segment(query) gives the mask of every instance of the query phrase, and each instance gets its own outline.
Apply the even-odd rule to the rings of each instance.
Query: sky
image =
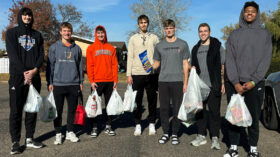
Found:
[[[70,2],[83,14],[83,20],[91,24],[94,28],[98,25],[102,25],[106,28],[108,40],[111,41],[123,41],[127,42],[128,36],[128,32],[134,30],[137,25],[137,21],[132,16],[131,5],[138,0],[134,0],[62,0],[51,0],[51,3],[55,5],[60,4],[66,4]],[[241,9],[246,1],[244,0],[192,0],[192,1],[186,12],[186,13],[189,18],[189,23],[187,27],[184,31],[179,31],[175,35],[184,40],[189,44],[190,50],[199,40],[197,28],[199,24],[205,22],[209,24],[211,28],[211,36],[218,38],[224,45],[224,41],[220,38],[223,36],[221,30],[224,26],[237,23],[238,22]],[[9,8],[12,7],[12,0],[0,0],[0,30],[2,31],[8,24],[8,20]],[[279,0],[255,0],[260,6],[260,11],[272,11],[277,9]],[[0,39],[0,49],[5,49],[5,44]]]

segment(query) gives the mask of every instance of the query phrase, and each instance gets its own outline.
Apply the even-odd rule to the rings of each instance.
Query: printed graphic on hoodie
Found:
[[[19,37],[18,40],[18,41],[23,48],[27,51],[29,51],[35,44],[35,39],[31,37],[28,35],[23,35]]]

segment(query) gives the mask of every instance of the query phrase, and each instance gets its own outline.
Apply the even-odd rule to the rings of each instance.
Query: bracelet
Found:
[[[253,81],[250,82],[255,86],[255,82]]]

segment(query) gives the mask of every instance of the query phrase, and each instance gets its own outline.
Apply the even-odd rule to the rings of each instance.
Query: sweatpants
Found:
[[[68,106],[67,111],[67,130],[68,132],[73,131],[74,125],[74,120],[77,107],[78,103],[78,98],[80,91],[80,85],[71,85],[67,86],[54,86],[53,92],[56,105],[57,112],[58,116],[57,117],[54,121],[54,126],[56,133],[61,133],[62,129],[62,116],[64,103],[64,99],[66,98]]]
[[[24,105],[26,101],[29,89],[29,85],[24,85],[24,76],[22,75],[10,75],[9,84],[10,104],[9,128],[12,142],[19,142],[21,137],[22,116],[23,110]],[[25,116],[25,117],[26,138],[33,138],[33,137],[35,130],[37,117],[37,113],[27,113],[26,111]],[[36,90],[40,93],[41,85],[41,80],[39,75],[37,75],[33,77],[32,82],[33,85]]]
[[[144,88],[146,91],[148,103],[148,110],[149,112],[148,119],[150,123],[155,123],[156,119],[156,115],[157,99],[158,78],[158,74],[151,74],[149,75],[134,75],[132,76],[133,80],[132,88],[137,91],[135,102],[136,102],[137,106],[136,110],[134,112],[135,123],[138,124],[140,124],[142,116],[142,112],[143,108],[142,103],[144,92]]]
[[[264,93],[264,81],[260,81],[258,84],[249,91],[245,92],[243,95],[245,98],[245,103],[252,117],[252,124],[248,129],[248,135],[249,145],[252,146],[257,146],[258,141],[259,137],[259,121],[261,110],[261,106],[263,101]],[[233,145],[238,145],[240,137],[241,127],[229,124],[229,134],[230,144]],[[226,88],[227,98],[229,102],[233,94],[237,93],[235,89],[233,84],[232,84],[228,81],[226,81]]]
[[[96,82],[97,86],[98,86],[96,90],[97,90],[97,94],[101,97],[103,93],[104,94],[105,102],[105,107],[106,108],[111,96],[112,92],[113,92],[113,88],[114,82]],[[111,125],[112,120],[112,116],[108,116],[106,110],[107,109],[105,109],[105,113],[104,113],[106,125]],[[97,128],[98,120],[100,116],[98,116],[94,118],[90,118],[90,120],[93,126],[93,128]],[[92,87],[91,90],[92,92]]]
[[[210,132],[210,133],[212,136],[213,137],[219,137],[220,123],[220,112],[221,100],[221,96],[218,96],[216,95],[211,91],[209,94],[208,98],[203,102],[203,110],[197,113],[196,116],[197,121],[196,123],[198,131],[198,134],[206,136],[204,135],[208,134],[206,132],[208,122],[209,122]],[[208,110],[207,112],[206,105],[208,105]]]
[[[180,128],[180,120],[177,118],[180,106],[182,102],[183,94],[183,83],[181,82],[159,82],[159,90],[160,110],[160,115],[161,123],[164,135],[165,134],[169,134],[169,112],[171,104],[170,105],[170,100],[172,100],[173,111],[172,126],[172,135],[177,135]]]

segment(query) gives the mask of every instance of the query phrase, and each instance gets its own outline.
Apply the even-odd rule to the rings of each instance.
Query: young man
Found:
[[[88,47],[86,57],[87,55],[87,71],[89,80],[91,84],[91,90],[97,90],[98,95],[101,96],[104,94],[105,100],[105,104],[106,108],[114,88],[115,90],[117,86],[118,74],[118,64],[117,60],[116,51],[114,47],[107,42],[107,37],[105,28],[100,25],[95,28],[95,42]],[[105,133],[111,136],[115,136],[116,134],[114,130],[112,129],[111,124],[112,120],[112,116],[108,116],[105,110],[105,120],[106,122]],[[90,118],[93,125],[93,128],[90,135],[92,137],[97,137],[98,133],[97,125],[98,117],[94,118]]]
[[[148,118],[150,123],[149,128],[149,135],[155,135],[156,132],[155,127],[156,114],[157,96],[158,72],[154,71],[146,72],[140,59],[139,54],[147,50],[147,56],[151,64],[153,63],[153,59],[154,49],[155,46],[159,41],[157,36],[149,32],[148,33],[149,19],[146,15],[140,15],[138,18],[138,25],[140,32],[135,34],[130,38],[129,43],[128,49],[127,72],[127,76],[128,84],[132,84],[133,90],[137,90],[136,101],[137,107],[135,111],[134,110],[134,115],[136,126],[134,134],[136,136],[141,136],[141,126],[142,108],[143,108],[142,104],[144,89],[146,89],[148,104],[149,114]]]
[[[190,143],[194,146],[199,146],[207,143],[206,137],[206,131],[208,120],[210,124],[210,133],[212,137],[212,144],[211,149],[221,149],[218,139],[219,135],[220,125],[220,112],[221,98],[221,94],[224,94],[225,90],[224,85],[221,80],[222,76],[221,71],[223,68],[225,61],[225,53],[224,49],[221,45],[221,42],[217,39],[210,36],[211,32],[210,27],[207,23],[203,23],[199,25],[198,30],[200,40],[192,49],[191,61],[191,65],[196,68],[196,70],[200,78],[209,86],[211,90],[207,99],[203,103],[203,110],[196,114],[197,121],[196,126],[197,124],[198,133],[197,138]],[[206,110],[206,103],[208,106],[209,111]]]
[[[188,61],[190,54],[188,44],[184,41],[176,37],[175,34],[176,29],[174,20],[169,19],[163,22],[164,27],[164,31],[166,35],[165,39],[158,43],[155,48],[155,52],[153,57],[154,61],[153,68],[156,69],[161,65],[160,73],[159,78],[159,89],[160,111],[160,116],[162,128],[164,133],[162,137],[157,141],[161,144],[165,144],[169,139],[169,120],[170,98],[172,101],[173,110],[172,129],[172,137],[171,135],[172,144],[175,145],[179,144],[179,140],[177,134],[180,128],[180,120],[177,118],[179,109],[182,102],[183,92],[185,92],[187,87],[188,76],[188,72],[189,66]],[[185,78],[183,84],[183,72]]]
[[[34,20],[32,10],[28,8],[22,8],[18,14],[18,26],[7,30],[6,37],[6,47],[10,61],[10,76],[9,83],[10,105],[10,114],[9,123],[10,131],[12,142],[11,154],[16,154],[21,153],[19,142],[21,137],[22,111],[27,98],[27,96],[29,89],[29,85],[33,84],[37,91],[40,92],[41,86],[41,81],[39,73],[39,70],[43,62],[44,53],[43,46],[43,39],[41,34],[37,31],[32,28]],[[37,115],[37,113],[26,113],[25,117],[26,137],[26,142],[25,140],[26,147],[40,148],[43,146],[41,143],[33,141],[33,137],[35,130]]]
[[[226,68],[228,79],[226,83],[226,89],[228,100],[235,92],[245,97],[245,102],[252,117],[252,125],[248,129],[248,137],[250,148],[248,155],[248,157],[259,157],[260,155],[257,149],[257,145],[259,136],[259,119],[264,92],[264,77],[270,65],[272,54],[272,45],[270,33],[265,29],[261,27],[260,13],[258,4],[253,1],[249,2],[246,2],[241,12],[239,22],[240,27],[232,32],[229,37],[226,46],[227,51],[226,56]],[[239,143],[241,127],[230,125],[229,128],[229,137],[231,146],[223,157],[234,157],[238,156],[237,146]]]
[[[50,48],[48,56],[49,63],[48,67],[50,68],[50,75],[48,81],[49,87],[49,91],[53,91],[55,101],[58,115],[54,122],[54,127],[56,131],[56,137],[54,143],[56,145],[62,144],[62,116],[65,96],[67,101],[68,106],[67,119],[67,127],[66,140],[70,140],[72,142],[78,142],[79,138],[73,133],[74,124],[73,124],[78,103],[78,94],[82,91],[84,78],[83,73],[82,52],[79,46],[75,44],[71,37],[73,30],[72,25],[67,22],[63,22],[60,26],[60,31],[61,39],[54,43]]]

